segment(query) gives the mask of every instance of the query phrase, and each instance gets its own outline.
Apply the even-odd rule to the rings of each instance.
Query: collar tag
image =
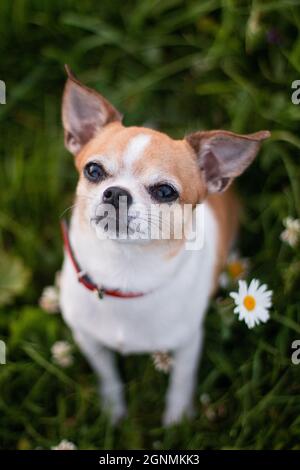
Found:
[[[97,288],[95,292],[99,299],[103,299],[104,297],[104,293],[105,293],[103,289],[101,288]]]

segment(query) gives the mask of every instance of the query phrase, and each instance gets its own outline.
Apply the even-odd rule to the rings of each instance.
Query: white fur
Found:
[[[202,324],[212,288],[217,249],[217,228],[214,216],[208,205],[204,202],[204,247],[200,250],[188,251],[183,248],[173,258],[167,257],[168,245],[162,242],[144,247],[134,244],[124,245],[112,240],[99,240],[88,224],[83,231],[76,208],[73,214],[70,232],[71,243],[82,269],[86,270],[96,283],[103,284],[107,287],[146,293],[144,297],[129,299],[106,297],[101,301],[92,293],[78,283],[74,269],[67,254],[64,262],[61,281],[61,305],[64,318],[71,328],[77,341],[101,379],[101,389],[102,401],[110,410],[113,421],[117,421],[126,411],[121,381],[114,365],[113,350],[123,353],[137,353],[159,351],[170,351],[175,358],[167,398],[164,420],[166,424],[179,421],[183,415],[190,412],[197,368],[202,342]],[[141,154],[141,148],[145,148],[146,140],[140,136],[139,140],[132,141],[127,150],[136,155]]]
[[[123,159],[124,165],[127,171],[131,170],[134,163],[142,157],[145,149],[149,144],[151,140],[151,136],[144,133],[140,133],[130,139],[125,150],[123,155]]]

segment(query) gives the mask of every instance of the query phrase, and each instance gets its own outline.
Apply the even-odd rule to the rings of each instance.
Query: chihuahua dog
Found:
[[[97,374],[102,405],[109,413],[114,424],[127,414],[123,387],[115,362],[115,351],[124,354],[163,351],[172,354],[172,366],[163,420],[165,425],[179,422],[183,417],[191,415],[198,364],[203,340],[203,321],[209,300],[217,285],[217,280],[237,231],[239,204],[229,185],[253,162],[263,140],[270,136],[268,130],[246,135],[220,130],[194,132],[181,140],[176,140],[163,133],[145,127],[125,127],[122,123],[122,115],[101,95],[82,84],[69,72],[63,96],[62,113],[66,147],[74,156],[79,179],[69,231],[64,225],[65,255],[61,279],[61,308],[65,320],[72,330],[74,338]],[[182,216],[183,225],[187,230],[181,238],[173,236],[176,223],[170,218],[164,221],[149,209],[157,206],[177,210],[187,206],[192,208],[188,216]],[[131,236],[145,233],[145,227],[158,227],[161,221],[161,227],[169,226],[169,237]],[[187,249],[187,238],[193,224],[201,233],[201,244],[192,241]],[[109,208],[114,210],[107,216],[106,225],[102,223]],[[121,211],[121,201],[126,201],[126,210]],[[143,209],[138,211],[135,206],[140,205]]]

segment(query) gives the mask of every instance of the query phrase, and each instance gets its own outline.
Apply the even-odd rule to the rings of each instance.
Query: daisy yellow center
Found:
[[[255,298],[251,295],[246,295],[243,301],[243,303],[245,307],[248,311],[252,311],[255,308],[256,302]]]
[[[242,263],[239,261],[234,261],[228,264],[228,270],[231,276],[235,279],[239,277],[244,271],[244,267]]]

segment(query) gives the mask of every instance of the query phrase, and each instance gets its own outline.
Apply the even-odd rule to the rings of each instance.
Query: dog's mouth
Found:
[[[91,221],[93,224],[99,227],[101,226],[105,232],[112,231],[116,231],[116,233],[129,231],[128,230],[130,221],[130,217],[127,215],[125,218],[124,215],[120,216],[117,211],[115,216],[114,217],[110,216],[108,212],[107,213],[102,215],[98,215],[92,218]]]
[[[170,209],[171,213],[167,212],[161,214],[153,209],[141,204],[136,204],[125,210],[120,210],[113,207],[112,209],[107,205],[98,206],[93,216],[90,220],[98,238],[125,240],[149,241],[154,240],[171,240],[173,236],[173,227],[175,220],[176,213],[172,214],[172,210]],[[178,216],[182,217],[182,213]]]
[[[145,230],[143,230],[140,223],[138,223],[138,217],[127,214],[121,214],[117,211],[112,217],[107,210],[106,213],[100,214],[102,215],[97,215],[91,218],[91,224],[96,231],[98,235],[103,234],[105,238],[118,239],[124,239],[141,238],[145,238]]]

